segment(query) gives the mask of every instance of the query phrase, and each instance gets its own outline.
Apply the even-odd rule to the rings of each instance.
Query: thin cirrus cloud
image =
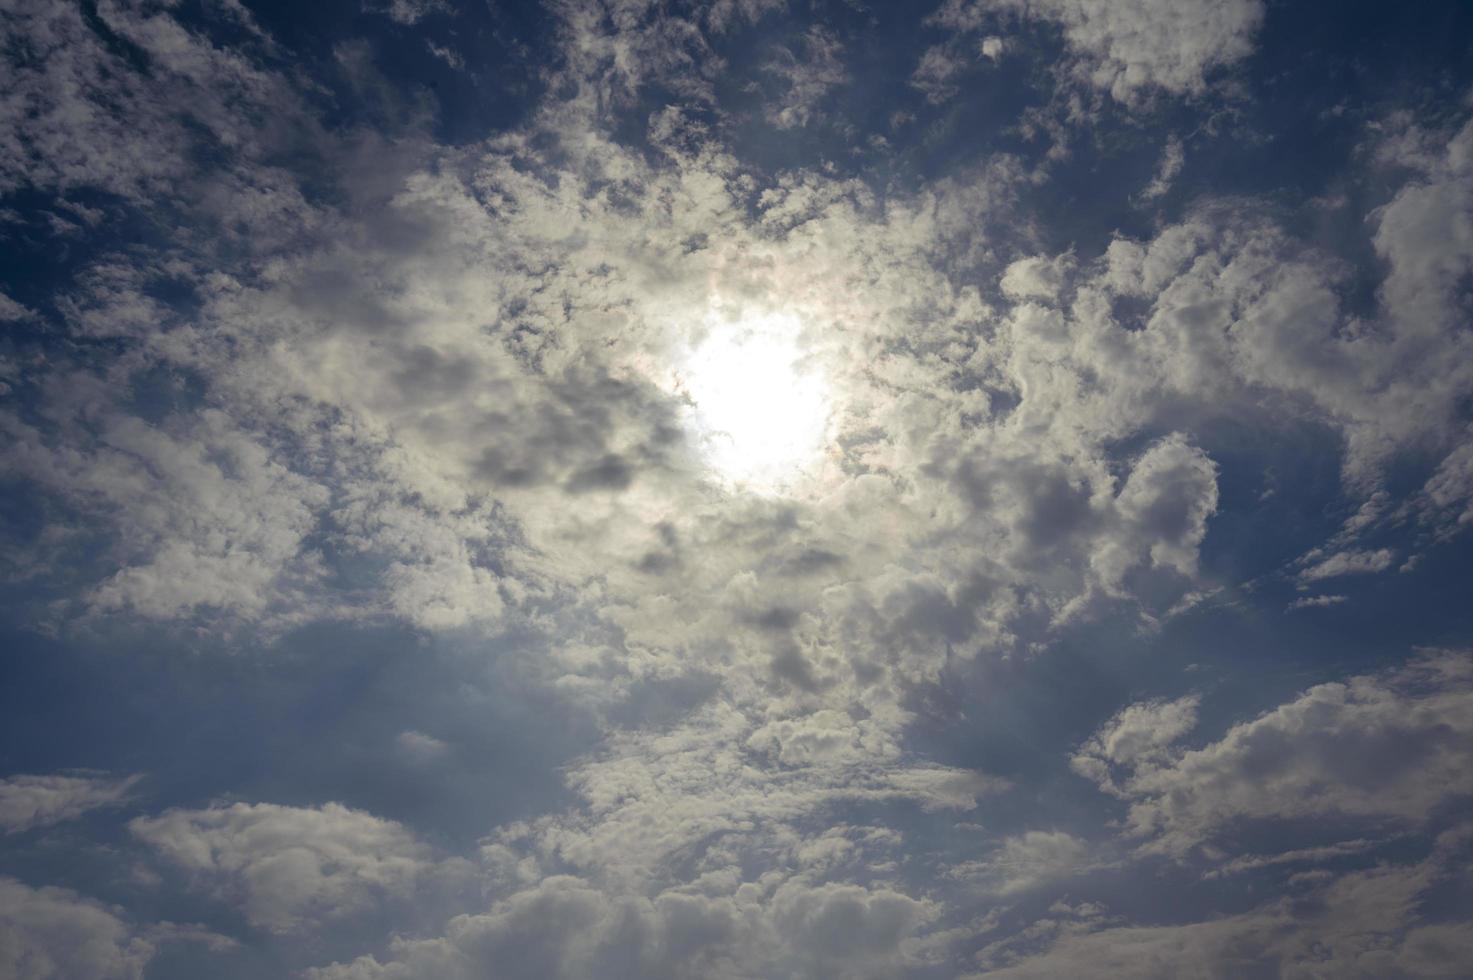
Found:
[[[1468,65],[1438,45],[1467,15],[1354,11],[1336,32],[1278,4],[988,0],[802,9],[775,3],[344,4],[319,23],[251,2],[185,7],[122,0],[94,5],[20,3],[3,13],[10,96],[0,107],[0,319],[0,545],[5,561],[5,773],[0,780],[0,971],[19,977],[902,977],[1235,974],[1409,977],[1453,975],[1473,941],[1463,908],[1473,727],[1465,603],[1470,476],[1468,287],[1473,254]]]

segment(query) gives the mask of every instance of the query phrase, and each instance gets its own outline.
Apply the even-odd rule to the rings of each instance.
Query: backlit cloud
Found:
[[[5,565],[5,773],[0,775],[0,971],[28,977],[904,977],[1116,975],[1454,976],[1472,940],[1460,902],[1473,757],[1465,532],[1473,510],[1469,76],[1438,44],[1472,27],[1464,13],[1345,12],[1331,32],[1301,11],[1260,3],[949,0],[934,7],[568,0],[520,5],[348,0],[301,18],[253,2],[14,4],[1,14],[9,93],[0,103],[0,549]]]

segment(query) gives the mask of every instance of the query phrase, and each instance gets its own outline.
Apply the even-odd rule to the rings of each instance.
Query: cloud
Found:
[[[1024,255],[997,272],[997,242],[1021,176],[1004,161],[911,195],[891,192],[882,211],[864,186],[797,170],[760,185],[691,115],[673,107],[651,118],[649,137],[665,156],[652,159],[618,146],[579,116],[543,115],[522,131],[455,153],[408,140],[373,185],[343,181],[351,209],[294,208],[304,235],[289,267],[213,269],[190,325],[162,335],[149,325],[169,316],[151,297],[154,269],[99,270],[71,300],[78,324],[150,345],[140,366],[167,365],[201,380],[221,415],[185,413],[140,428],[85,369],[56,385],[54,402],[76,402],[83,387],[113,432],[104,444],[75,412],[47,425],[15,421],[11,431],[31,452],[14,469],[67,496],[79,519],[121,528],[116,568],[91,594],[92,612],[170,619],[223,615],[278,627],[319,617],[395,616],[427,630],[509,627],[531,601],[638,562],[634,540],[660,521],[692,537],[671,515],[720,512],[675,374],[657,366],[687,358],[713,323],[760,313],[751,297],[781,295],[809,341],[842,324],[862,323],[855,354],[830,346],[803,350],[838,392],[834,438],[848,446],[831,499],[867,497],[874,513],[942,514],[995,559],[961,568],[937,552],[903,559],[919,570],[911,587],[887,580],[917,537],[896,534],[893,551],[847,565],[821,632],[855,634],[866,604],[881,593],[950,605],[946,644],[963,651],[1021,643],[1022,593],[1070,623],[1097,601],[1151,598],[1151,617],[1175,605],[1155,580],[1176,574],[1188,590],[1216,503],[1215,465],[1190,432],[1161,441],[1162,426],[1186,397],[1230,414],[1277,389],[1287,404],[1308,396],[1351,435],[1353,465],[1366,471],[1409,426],[1435,431],[1438,411],[1380,411],[1375,350],[1338,340],[1332,270],[1286,235],[1224,207],[1207,208],[1149,242],[1117,241],[1102,260]],[[598,614],[631,628],[645,585],[620,574]],[[1110,447],[1147,433],[1159,441],[1120,488]],[[694,609],[734,579],[713,575],[659,598]],[[1154,296],[1144,331],[1114,320],[1112,301]],[[626,41],[700,27],[635,18],[617,29]],[[996,310],[962,280],[986,265],[1008,303]],[[903,644],[906,672],[934,672],[940,645]],[[126,477],[153,506],[137,519],[107,489]],[[607,30],[570,7],[567,44]],[[802,666],[774,635],[759,655],[778,665]],[[972,582],[970,596],[934,594],[928,580]],[[802,504],[820,538],[841,523]],[[1244,313],[1221,324],[1198,322],[1214,308]],[[86,493],[87,478],[111,469],[117,477]],[[604,69],[574,61],[565,70],[605,78]],[[232,182],[218,202],[234,208],[244,193]],[[212,269],[217,257],[185,254],[177,260]],[[269,175],[259,166],[235,176],[256,186]],[[811,285],[845,281],[844,297]],[[364,164],[339,146],[344,170]],[[789,677],[826,683],[806,667]],[[727,546],[706,534],[705,551]]]
[[[1248,418],[1274,404],[1295,412],[1311,407],[1314,417],[1342,432],[1348,442],[1344,465],[1347,483],[1367,499],[1373,496],[1388,465],[1413,444],[1452,452],[1458,436],[1457,399],[1471,384],[1463,351],[1468,335],[1448,327],[1446,316],[1429,319],[1417,313],[1410,294],[1386,282],[1374,327],[1344,313],[1338,298],[1343,271],[1332,261],[1244,210],[1241,202],[1200,203],[1193,214],[1144,243],[1118,237],[1094,263],[1060,262],[1069,255],[1036,257],[1011,267],[1003,285],[1017,301],[1011,313],[1012,349],[1007,371],[1026,392],[1019,412],[1053,412],[1057,422],[1037,416],[1038,424],[1099,435],[1136,428],[1175,405],[1191,404],[1208,415]],[[1445,312],[1454,309],[1450,282],[1440,274],[1426,286]],[[1435,183],[1449,213],[1468,212],[1459,192]],[[1384,223],[1393,212],[1411,222],[1393,203],[1371,217]],[[1144,304],[1144,312],[1121,318],[1126,304]],[[1386,248],[1411,248],[1399,237]],[[1451,165],[1434,161],[1434,172]]]
[[[1096,782],[1108,792],[1118,793],[1111,770],[1116,766],[1137,768],[1169,760],[1172,746],[1195,727],[1200,698],[1191,695],[1173,701],[1155,701],[1138,703],[1123,709],[1096,732],[1071,759],[1071,768]]]
[[[979,797],[1006,789],[1005,781],[966,769],[904,764],[882,745],[873,755],[861,744],[865,731],[839,728],[836,746],[816,740],[809,725],[755,727],[753,721],[729,705],[715,705],[700,709],[688,723],[661,733],[621,733],[610,738],[606,752],[571,768],[567,781],[584,801],[583,808],[535,821],[524,835],[536,852],[580,870],[599,869],[625,876],[659,876],[677,855],[714,861],[729,849],[760,851],[782,846],[792,835],[806,836],[829,825],[825,816],[853,804],[908,804],[924,811],[973,810]],[[746,745],[778,755],[783,767],[754,764]]]
[[[450,747],[446,742],[418,731],[407,730],[395,737],[395,742],[400,752],[412,760],[420,762],[428,762],[442,758],[450,751]]]
[[[662,893],[652,899],[612,897],[574,877],[547,877],[534,888],[494,905],[488,912],[454,918],[444,938],[394,941],[387,961],[369,957],[308,972],[312,980],[372,980],[431,975],[452,980],[482,976],[489,970],[508,978],[578,978],[595,974],[648,977],[785,975],[800,978],[836,976],[878,978],[895,975],[904,965],[903,941],[937,913],[933,905],[884,888],[867,889],[850,885],[810,885],[800,881],[740,883],[733,891],[717,883]]]
[[[0,291],[0,322],[15,322],[29,319],[35,316],[34,312],[4,293]]]
[[[115,777],[84,775],[17,775],[0,780],[0,827],[9,835],[74,819],[92,810],[119,806],[126,802],[134,785],[140,780],[141,776]]]
[[[1196,749],[1174,748],[1175,741],[1191,728],[1193,701],[1134,705],[1097,733],[1073,759],[1074,768],[1130,802],[1128,834],[1142,841],[1141,851],[1182,857],[1248,821],[1335,818],[1416,828],[1448,802],[1473,792],[1473,784],[1465,775],[1473,758],[1473,674],[1466,654],[1430,653],[1407,666],[1384,673],[1319,685],[1256,719],[1233,726],[1220,739]]]
[[[24,187],[49,190],[99,189],[131,201],[198,202],[201,188],[188,158],[201,138],[232,148],[244,165],[270,142],[250,120],[250,108],[273,103],[282,123],[292,120],[300,103],[290,88],[234,50],[217,47],[165,13],[126,4],[103,4],[89,20],[82,9],[25,1],[8,12],[16,56],[8,61],[12,73],[11,96],[0,109],[6,135],[0,142],[0,188],[9,191]],[[269,202],[257,196],[257,210],[265,210]]]
[[[1124,924],[1098,909],[1077,910],[1061,906],[1014,937],[989,944],[978,955],[988,977],[1012,980],[1102,973],[1131,980],[1187,976],[1260,975],[1307,978],[1329,974],[1346,978],[1454,976],[1460,970],[1459,955],[1473,940],[1473,923],[1462,921],[1424,925],[1418,914],[1425,892],[1445,875],[1439,861],[1430,857],[1426,862],[1388,866],[1336,876],[1251,910],[1205,921],[1149,926]]]
[[[986,826],[1064,766],[1060,757],[999,779],[926,726],[974,713],[971,683],[998,675],[1060,737],[1054,699],[1029,700],[1068,648],[1112,651],[1231,586],[1248,549],[1242,472],[1258,473],[1260,437],[1307,432],[1339,451],[1353,518],[1290,569],[1303,583],[1392,567],[1408,545],[1362,539],[1412,515],[1446,541],[1467,511],[1466,220],[1468,131],[1391,121],[1366,149],[1384,189],[1367,226],[1380,284],[1269,198],[1169,195],[1185,155],[1177,137],[1127,185],[1165,209],[1131,238],[1084,207],[1078,228],[1043,221],[1078,192],[1036,159],[1025,118],[999,138],[1007,151],[953,165],[967,106],[936,108],[1005,56],[1023,72],[1033,20],[1059,29],[1065,59],[1038,74],[1065,82],[1046,110],[1079,123],[1111,98],[1138,111],[1169,95],[1204,105],[1219,77],[1251,60],[1261,3],[949,2],[931,23],[954,32],[883,49],[919,67],[897,91],[925,122],[883,175],[839,151],[786,167],[787,150],[854,136],[836,113],[876,49],[858,28],[761,23],[779,3],[646,4],[572,1],[548,9],[546,49],[510,129],[442,144],[430,101],[379,48],[439,5],[392,3],[375,39],[345,40],[323,64],[286,57],[256,30],[239,45],[211,32],[234,8],[18,6],[15,86],[0,152],[0,189],[91,201],[46,203],[71,256],[5,350],[0,462],[38,513],[13,545],[58,636],[175,629],[199,647],[263,646],[296,627],[386,626],[456,650],[594,741],[559,769],[567,795],[538,813],[509,782],[506,824],[484,828],[479,877],[409,826],[350,807],[222,803],[131,820],[132,840],[196,891],[239,909],[272,957],[346,957],[317,976],[888,976],[958,972],[950,950],[986,941],[978,967],[1059,975],[1201,963],[1207,976],[1307,962],[1311,934],[1341,955],[1410,971],[1464,947],[1458,929],[1402,914],[1438,875],[1429,865],[1331,873],[1386,829],[1424,835],[1468,786],[1467,671],[1453,655],[1317,687],[1263,715],[1189,743],[1203,702],[1196,695],[1125,706],[1069,762],[1105,792],[1092,805],[1129,811],[1124,842],[1081,828],[1004,831],[977,860],[931,859],[937,821],[964,811]],[[691,364],[773,320],[794,325],[787,360],[824,384],[823,445],[774,488],[736,487],[710,452]],[[1217,879],[1312,868],[1284,902],[1186,925],[1130,925],[1096,905],[1061,905],[1015,929],[1024,909],[974,916],[978,891],[1040,906],[1068,881],[1106,867],[1136,876],[1157,856],[1209,864]],[[476,741],[409,703],[362,742],[399,755],[418,780],[451,778]],[[17,777],[0,787],[0,814],[20,829],[121,800],[77,777]],[[1360,890],[1383,890],[1399,934],[1380,947],[1295,902],[1361,915]],[[1336,844],[1234,843],[1237,829],[1300,820],[1334,824]],[[737,110],[723,100],[748,68],[773,97]],[[786,132],[781,154],[732,138],[758,119]],[[1139,682],[1133,658],[1087,662],[1120,689]],[[1413,457],[1432,477],[1407,504],[1396,465]],[[101,912],[119,925],[108,942],[126,953],[135,937],[121,912]],[[71,893],[44,894],[51,903],[99,910]],[[146,209],[148,241],[129,237]]]
[[[1421,504],[1425,519],[1438,528],[1439,536],[1446,539],[1473,523],[1473,443],[1464,441],[1445,457],[1423,487]]]
[[[365,3],[365,9],[383,13],[396,23],[408,26],[412,26],[432,13],[449,12],[450,8],[440,0],[391,0],[388,4],[381,7],[377,4]]]
[[[395,941],[387,954],[326,966],[313,977],[481,976],[491,965],[509,976],[584,976],[597,969],[650,977],[702,975],[893,976],[908,962],[907,941],[941,914],[938,902],[910,895],[888,879],[867,883],[844,880],[856,874],[884,874],[904,840],[892,830],[834,825],[833,816],[855,806],[897,805],[922,810],[975,809],[979,795],[1002,791],[1004,783],[966,770],[895,764],[850,750],[845,736],[832,746],[806,726],[751,731],[751,722],[732,708],[707,707],[692,721],[660,733],[630,733],[612,738],[608,750],[569,768],[568,782],[583,802],[575,809],[504,828],[482,845],[488,885],[495,898],[487,911],[454,917],[441,938]],[[782,753],[778,746],[797,742],[781,769],[758,764],[741,735],[763,752]],[[813,728],[844,728],[839,717],[814,718]],[[768,869],[748,879],[744,865]]]
[[[782,80],[787,90],[780,98],[769,103],[766,110],[768,120],[775,126],[782,129],[804,126],[818,119],[821,104],[834,89],[844,84],[849,79],[843,63],[843,44],[831,31],[815,26],[805,33],[801,41],[801,56],[788,48],[780,48],[777,56],[764,70]]]
[[[1003,16],[1038,19],[1058,26],[1071,53],[1079,59],[1069,67],[1073,75],[1126,104],[1139,104],[1156,89],[1178,96],[1204,93],[1212,71],[1234,64],[1252,54],[1256,34],[1264,16],[1264,5],[1256,0],[1170,2],[1166,0],[1032,0],[948,0],[932,18],[935,23],[958,31],[973,32]]]
[[[93,388],[90,379],[75,377],[76,385],[56,384],[55,397],[70,400],[59,421],[77,441],[59,443],[48,434],[11,417],[2,421],[11,440],[3,455],[11,472],[28,477],[83,510],[128,515],[118,525],[122,568],[95,586],[87,602],[96,611],[127,610],[152,619],[172,619],[199,609],[221,609],[258,619],[269,613],[274,602],[317,574],[310,554],[303,554],[303,541],[314,525],[313,508],[327,498],[328,491],[271,460],[269,451],[218,411],[207,411],[174,427],[154,427],[110,404],[111,396]],[[97,427],[86,426],[83,419],[95,411]]]
[[[1168,192],[1172,184],[1179,175],[1185,163],[1184,145],[1178,136],[1172,134],[1168,137],[1163,149],[1160,163],[1156,174],[1148,185],[1139,193],[1142,200],[1151,201],[1161,197]]]
[[[1396,311],[1400,328],[1408,334],[1432,338],[1454,326],[1461,318],[1456,296],[1466,290],[1466,277],[1473,266],[1473,194],[1467,187],[1473,168],[1473,122],[1449,133],[1421,133],[1414,126],[1400,132],[1396,126],[1380,149],[1383,161],[1414,170],[1420,178],[1406,183],[1376,214],[1375,250],[1391,266],[1382,289],[1387,306]],[[1408,145],[1423,144],[1423,152],[1407,152]]]
[[[1337,605],[1347,601],[1349,597],[1342,595],[1321,595],[1317,596],[1309,596],[1298,598],[1289,603],[1286,609],[1293,610],[1308,608],[1322,608]]]
[[[1388,548],[1372,550],[1349,550],[1336,553],[1317,561],[1300,572],[1299,579],[1303,582],[1313,582],[1348,575],[1382,572],[1395,561],[1395,553]]]
[[[447,46],[439,45],[427,40],[426,49],[435,57],[443,62],[452,69],[458,71],[465,71],[466,65],[463,56],[453,49]]]
[[[1168,567],[1189,578],[1196,575],[1199,548],[1207,533],[1207,521],[1217,510],[1217,467],[1200,448],[1190,445],[1182,435],[1175,434],[1152,445],[1136,463],[1115,502],[1128,531],[1123,537],[1127,547],[1143,548],[1153,566]],[[1107,584],[1118,588],[1124,560],[1116,553],[1095,560]]]
[[[101,980],[138,980],[156,952],[154,944],[134,931],[120,916],[120,912],[65,889],[51,887],[33,888],[9,877],[0,877],[0,974],[15,980],[64,980],[85,977]]]
[[[310,930],[322,921],[365,909],[383,897],[411,895],[418,880],[436,867],[433,852],[402,825],[333,803],[310,808],[238,803],[201,810],[171,810],[157,817],[137,817],[128,824],[133,835],[171,863],[195,875],[216,894],[237,904],[253,924],[277,933]]]
[[[1074,269],[1075,263],[1072,255],[1065,254],[1051,259],[1039,256],[1016,260],[1007,267],[999,284],[1004,295],[1015,301],[1034,299],[1056,300],[1068,276]]]
[[[1205,878],[1223,877],[1286,864],[1317,864],[1343,857],[1361,854],[1376,847],[1377,842],[1361,839],[1357,839],[1319,847],[1303,848],[1270,855],[1256,855],[1250,854],[1237,857],[1206,873]]]
[[[938,104],[955,97],[960,90],[958,79],[972,64],[974,59],[948,45],[938,45],[929,48],[923,53],[910,79],[910,84],[925,95],[929,103]]]
[[[1002,897],[1033,890],[1105,866],[1097,847],[1083,839],[1062,831],[1035,831],[1005,838],[994,854],[983,860],[964,862],[948,869],[947,876],[981,885],[985,889]]]

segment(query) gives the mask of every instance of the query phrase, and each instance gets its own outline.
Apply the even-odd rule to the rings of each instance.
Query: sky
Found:
[[[7,980],[704,980],[1469,977],[1473,932],[1473,5],[1259,0],[321,0],[0,0],[0,978]]]

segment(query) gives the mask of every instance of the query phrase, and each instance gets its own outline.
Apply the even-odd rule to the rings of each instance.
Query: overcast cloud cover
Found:
[[[0,946],[0,978],[411,980],[598,978],[1467,978],[1473,942],[1473,11],[1461,2],[1296,4],[1281,0],[667,0],[328,0],[0,0]]]

